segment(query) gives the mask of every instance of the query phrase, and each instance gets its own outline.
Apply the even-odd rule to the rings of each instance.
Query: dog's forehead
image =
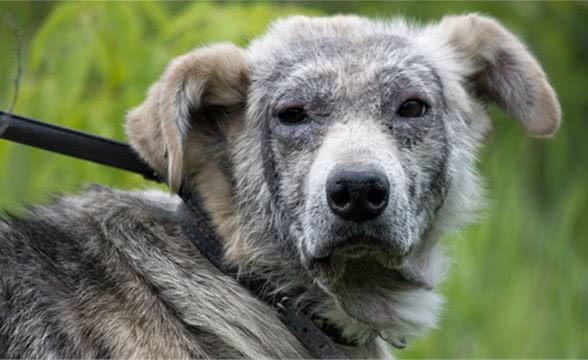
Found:
[[[333,37],[318,37],[297,39],[276,48],[272,54],[272,59],[264,59],[265,70],[278,71],[283,73],[287,69],[291,70],[307,68],[311,66],[318,70],[325,69],[340,70],[349,69],[357,71],[378,64],[383,65],[396,63],[416,54],[411,48],[407,39],[391,34],[366,34],[360,37],[355,36],[345,37],[341,36]]]
[[[297,83],[307,85],[311,82],[337,81],[343,78],[349,87],[360,87],[367,83],[395,81],[400,86],[409,86],[406,80],[411,79],[421,83],[438,80],[431,62],[427,60],[426,53],[412,43],[412,33],[401,25],[385,27],[381,24],[365,19],[353,17],[317,18],[298,17],[275,24],[265,36],[253,42],[249,49],[253,83],[274,93],[281,86],[295,87]]]

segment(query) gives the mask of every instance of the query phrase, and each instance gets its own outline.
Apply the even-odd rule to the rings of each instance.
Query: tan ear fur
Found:
[[[160,79],[149,89],[147,96],[143,103],[127,113],[126,130],[132,146],[147,163],[167,178],[171,191],[177,193],[184,178],[184,148],[193,125],[202,119],[192,118],[204,106],[231,106],[245,102],[248,81],[246,60],[243,50],[231,44],[224,43],[195,50],[174,60],[170,63]]]
[[[464,60],[472,64],[472,73],[468,74],[475,88],[482,96],[492,100],[507,111],[520,122],[525,130],[530,136],[543,137],[553,135],[559,127],[561,114],[559,102],[554,91],[547,81],[545,74],[539,64],[520,41],[494,19],[474,14],[444,17],[440,23],[440,30],[447,34],[449,42],[464,56]]]

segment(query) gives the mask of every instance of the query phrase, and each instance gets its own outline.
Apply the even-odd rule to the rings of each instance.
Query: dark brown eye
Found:
[[[277,114],[278,119],[283,123],[288,125],[292,125],[300,123],[304,121],[307,117],[306,113],[302,107],[290,107],[279,111]]]
[[[420,100],[416,99],[408,100],[401,104],[397,111],[397,114],[402,117],[414,118],[423,116],[427,110],[427,105]]]

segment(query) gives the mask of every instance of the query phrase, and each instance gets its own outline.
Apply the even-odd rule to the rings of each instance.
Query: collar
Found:
[[[234,278],[244,287],[250,291],[259,299],[277,309],[281,320],[313,356],[322,359],[349,359],[348,355],[337,347],[335,343],[349,346],[356,345],[345,339],[339,329],[329,324],[321,329],[317,327],[306,311],[297,308],[289,299],[287,294],[277,291],[268,291],[268,283],[255,275],[249,276],[239,275],[238,269],[223,263],[223,248],[210,224],[209,218],[206,211],[198,204],[202,203],[196,191],[187,191],[183,187],[179,192],[183,201],[178,208],[176,216],[184,233],[192,243],[207,260],[226,275]]]

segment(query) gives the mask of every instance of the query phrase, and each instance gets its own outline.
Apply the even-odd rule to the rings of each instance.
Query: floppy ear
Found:
[[[218,127],[208,110],[216,110],[241,105],[245,102],[248,80],[245,56],[241,49],[231,44],[219,44],[195,50],[173,60],[158,81],[149,89],[147,97],[141,105],[131,110],[127,115],[126,129],[132,146],[146,162],[162,175],[166,176],[171,191],[177,193],[183,180],[185,168],[185,149],[188,138],[201,129],[210,132]]]
[[[490,100],[502,107],[520,122],[529,136],[544,137],[553,135],[559,127],[560,119],[560,107],[555,92],[549,84],[543,71],[539,64],[520,41],[511,33],[493,19],[473,14],[468,15],[444,17],[440,23],[440,28],[447,36],[450,44],[456,47],[460,55],[464,56],[464,61],[471,63],[467,76],[475,92],[484,99]]]

